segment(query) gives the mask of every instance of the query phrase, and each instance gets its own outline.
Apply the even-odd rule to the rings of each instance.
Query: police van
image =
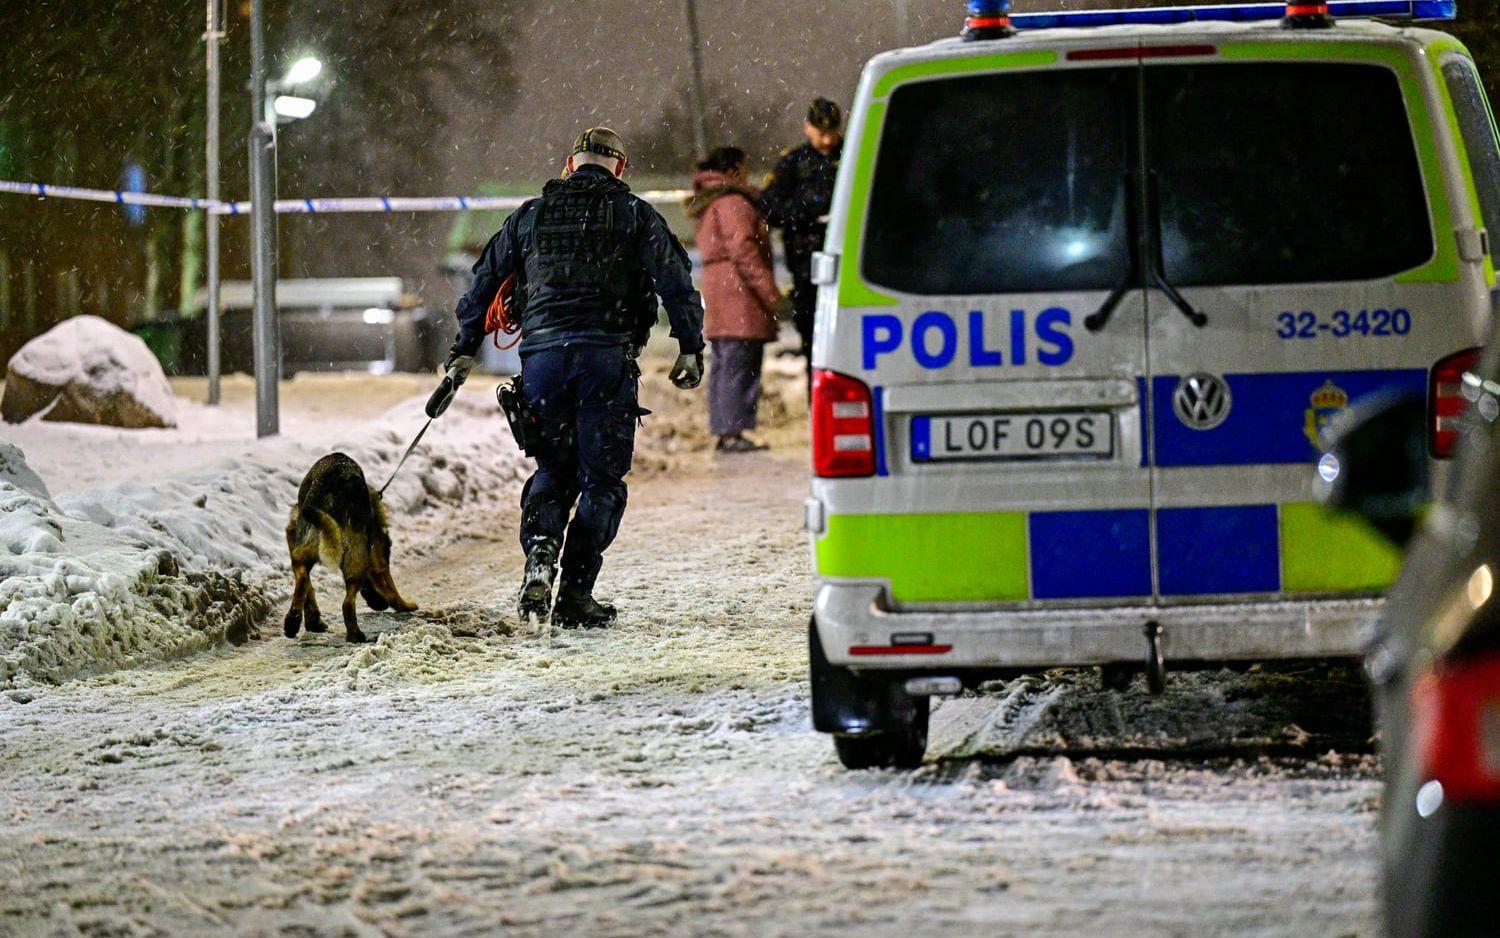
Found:
[[[1113,687],[1142,671],[1158,691],[1169,666],[1352,655],[1401,559],[1377,534],[1316,504],[1315,487],[1325,428],[1366,395],[1419,392],[1430,402],[1430,457],[1440,461],[1454,450],[1462,376],[1489,330],[1496,276],[1487,231],[1500,229],[1500,160],[1494,123],[1471,54],[1453,37],[1415,24],[1454,16],[1454,0],[1362,0],[1011,16],[1004,0],[972,0],[964,36],[873,58],[861,79],[822,253],[813,261],[818,293],[812,397],[813,490],[806,509],[816,579],[810,650],[815,728],[833,734],[845,766],[916,765],[925,751],[929,698],[986,678],[1055,666],[1099,666]]]

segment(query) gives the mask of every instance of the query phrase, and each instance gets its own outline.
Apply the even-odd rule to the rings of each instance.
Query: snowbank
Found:
[[[20,422],[40,412],[46,420],[104,424],[134,428],[176,426],[177,404],[160,364],[141,339],[96,316],[78,316],[65,321],[25,344],[8,362],[4,397],[0,401],[0,414],[7,422]]]
[[[149,653],[170,654],[206,643],[207,625],[197,613],[197,597],[191,583],[161,575],[173,569],[167,557],[143,549],[123,533],[70,517],[42,490],[20,488],[10,478],[30,474],[18,449],[9,446],[4,458],[12,472],[0,477],[0,686],[21,685],[53,679],[92,663],[128,664]]]
[[[0,441],[0,482],[8,483],[21,490],[45,497],[50,497],[47,487],[40,477],[26,463],[24,454],[20,448],[12,444]]]
[[[62,552],[60,515],[48,496],[23,489],[7,481],[0,480],[0,546],[10,555],[28,555],[57,554]]]
[[[161,659],[252,634],[288,586],[283,525],[303,474],[320,455],[338,448],[360,462],[371,485],[381,486],[422,420],[422,399],[413,399],[321,448],[287,440],[249,446],[242,455],[154,483],[122,483],[51,497],[15,446],[0,451],[0,687],[55,682],[74,675]],[[435,425],[385,495],[392,519],[398,572],[403,551],[442,536],[446,525],[415,522],[449,518],[485,495],[509,495],[528,469],[492,403],[479,391],[463,394]]]

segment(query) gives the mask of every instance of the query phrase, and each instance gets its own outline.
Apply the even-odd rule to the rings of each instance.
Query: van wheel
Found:
[[[885,677],[877,674],[861,673],[829,662],[824,652],[814,619],[809,625],[809,657],[814,729],[834,735],[836,749],[841,763],[850,769],[882,767],[910,768],[921,764],[926,748],[930,710],[928,697],[913,697],[905,692],[904,677]]]
[[[925,754],[929,721],[929,698],[911,698],[914,704],[909,722],[899,728],[882,732],[855,736],[835,734],[834,741],[839,760],[847,769],[886,768],[914,768],[921,765]]]

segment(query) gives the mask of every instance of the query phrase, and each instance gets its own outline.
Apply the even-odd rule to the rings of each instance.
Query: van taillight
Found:
[[[1430,803],[1500,803],[1500,653],[1492,652],[1481,657],[1461,661],[1441,663],[1418,680],[1413,690],[1413,739]],[[1440,787],[1434,792],[1430,785],[1435,782]]]
[[[1463,395],[1463,375],[1477,366],[1481,349],[1470,348],[1444,358],[1433,367],[1430,379],[1429,395],[1431,422],[1431,450],[1434,457],[1445,458],[1453,456],[1458,446],[1461,418],[1468,404]]]
[[[811,404],[813,471],[818,477],[848,477],[869,476],[875,474],[874,417],[871,392],[864,383],[836,372],[819,369],[814,371]]]

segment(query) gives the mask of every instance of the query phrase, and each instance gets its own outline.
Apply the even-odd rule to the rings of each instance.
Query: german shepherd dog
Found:
[[[286,528],[295,588],[284,622],[284,635],[293,639],[304,623],[309,634],[325,632],[310,579],[311,570],[319,561],[342,572],[345,588],[342,610],[347,640],[353,644],[368,641],[357,623],[354,597],[358,592],[376,612],[391,608],[406,613],[418,608],[400,595],[390,573],[391,542],[386,514],[379,494],[367,484],[360,466],[346,454],[336,452],[318,459],[303,479]]]

